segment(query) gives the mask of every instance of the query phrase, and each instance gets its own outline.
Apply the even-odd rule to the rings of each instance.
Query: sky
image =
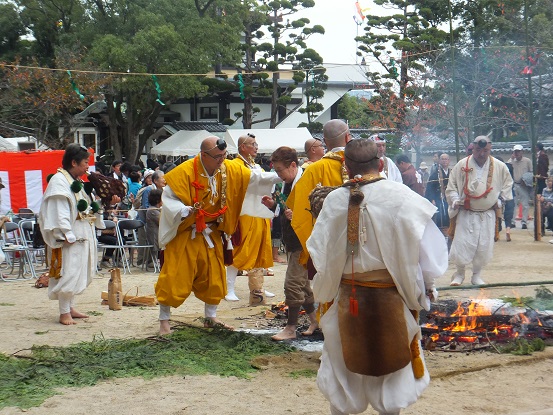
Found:
[[[314,35],[309,38],[307,42],[308,46],[318,52],[323,58],[325,63],[355,64],[360,62],[360,58],[356,57],[356,47],[355,36],[363,34],[363,26],[358,27],[353,18],[356,13],[355,4],[355,0],[315,0],[315,7],[305,10],[302,14],[311,20],[311,25],[316,24],[322,25],[325,29],[325,35]],[[364,0],[363,7],[368,4],[370,8],[370,13],[375,13],[374,6],[370,0]]]

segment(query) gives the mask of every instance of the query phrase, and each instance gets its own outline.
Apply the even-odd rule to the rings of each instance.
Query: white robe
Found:
[[[473,265],[473,271],[478,272],[490,261],[493,255],[493,248],[495,231],[496,215],[492,208],[497,203],[500,196],[504,201],[512,200],[512,189],[513,181],[506,165],[501,161],[494,159],[494,167],[491,185],[492,189],[486,197],[470,200],[471,210],[459,209],[453,209],[453,204],[457,202],[463,204],[465,198],[464,189],[466,174],[463,170],[466,166],[468,158],[464,158],[455,165],[450,174],[446,192],[446,196],[449,206],[449,217],[457,216],[455,235],[451,248],[450,255],[451,261],[457,266]],[[468,190],[471,195],[478,196],[485,192],[488,178],[490,159],[480,168],[476,163],[473,157],[469,158],[468,168],[473,169],[469,173]]]
[[[409,310],[429,309],[430,304],[424,290],[434,288],[434,280],[442,275],[447,268],[447,247],[442,234],[431,219],[436,209],[431,203],[406,187],[393,181],[384,180],[361,187],[365,197],[361,206],[360,219],[360,232],[364,229],[365,235],[359,246],[359,253],[354,259],[354,271],[358,273],[381,269],[388,269],[405,304],[404,310],[409,339],[419,334],[419,327]],[[394,373],[377,377],[360,375],[349,371],[344,362],[338,323],[338,309],[336,300],[320,321],[325,340],[317,382],[320,389],[333,406],[345,414],[364,412],[370,403],[378,412],[395,412],[415,402],[429,383],[428,369],[420,380],[414,378],[411,363]],[[314,298],[322,303],[337,299],[342,274],[352,272],[351,256],[346,253],[347,235],[347,215],[349,190],[338,189],[327,196],[307,246],[317,272],[313,284]]]
[[[396,164],[389,158],[384,156],[386,159],[388,170],[388,174],[386,174],[385,171],[381,171],[381,176],[388,179],[389,180],[394,181],[399,183],[403,183],[401,173],[398,168]]]
[[[57,300],[59,292],[68,295],[80,295],[90,283],[96,272],[97,260],[97,241],[94,227],[104,230],[105,226],[101,214],[96,214],[96,219],[94,223],[84,220],[77,219],[78,215],[76,198],[70,187],[70,184],[63,174],[58,171],[51,179],[44,195],[38,220],[45,243],[52,248],[62,248],[62,262],[61,275],[59,279],[50,278],[48,289],[48,295],[50,299]],[[78,241],[71,244],[62,241],[73,234]],[[87,195],[86,201],[91,203]]]

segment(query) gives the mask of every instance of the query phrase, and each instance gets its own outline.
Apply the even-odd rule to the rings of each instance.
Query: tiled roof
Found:
[[[192,121],[190,122],[173,122],[169,125],[178,130],[194,131],[205,130],[212,133],[219,132],[223,133],[227,130],[227,126],[218,122],[210,122]]]

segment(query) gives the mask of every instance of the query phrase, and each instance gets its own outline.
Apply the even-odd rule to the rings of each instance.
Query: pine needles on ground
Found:
[[[207,330],[190,327],[184,327],[167,337],[165,341],[155,341],[144,339],[108,340],[101,338],[63,348],[44,346],[33,346],[30,355],[17,357],[0,355],[0,408],[11,406],[26,408],[39,405],[47,398],[57,393],[56,388],[92,386],[101,380],[113,378],[132,377],[140,376],[149,379],[160,376],[171,375],[190,375],[213,374],[223,376],[247,377],[255,370],[250,363],[253,358],[260,355],[278,354],[291,351],[289,346],[273,342],[267,336],[255,336],[244,333],[224,330]]]

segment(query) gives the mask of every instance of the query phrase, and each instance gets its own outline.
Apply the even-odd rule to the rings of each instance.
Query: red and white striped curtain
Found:
[[[0,152],[0,177],[5,188],[0,190],[1,202],[0,209],[0,213],[4,214],[11,209],[14,213],[18,212],[20,208],[25,207],[31,209],[36,213],[39,213],[43,194],[47,184],[46,179],[49,174],[54,174],[61,165],[64,152],[63,150],[55,150],[51,151],[9,152]],[[91,150],[90,163],[90,171],[94,171],[94,154]]]

